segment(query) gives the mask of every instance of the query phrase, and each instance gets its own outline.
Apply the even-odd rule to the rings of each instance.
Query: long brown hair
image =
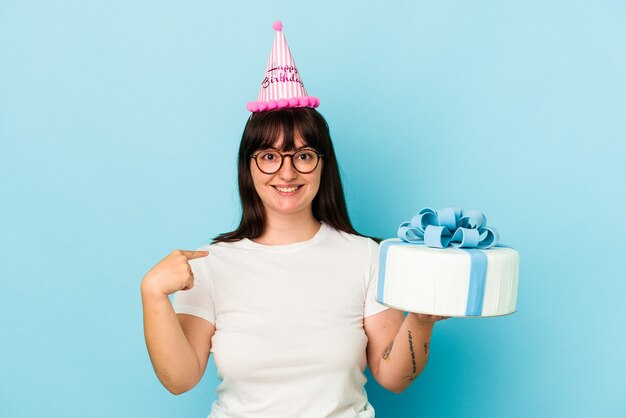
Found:
[[[360,235],[354,229],[349,218],[338,166],[327,123],[320,113],[311,108],[289,108],[262,112],[252,113],[245,126],[238,154],[238,185],[242,208],[242,216],[239,226],[233,231],[220,234],[213,239],[213,243],[238,241],[245,238],[252,239],[261,236],[265,223],[265,214],[262,202],[255,189],[250,170],[251,156],[256,150],[274,147],[282,135],[283,140],[282,147],[285,151],[295,149],[295,137],[300,136],[308,146],[323,154],[321,179],[318,192],[312,203],[313,217],[338,230],[353,234]]]

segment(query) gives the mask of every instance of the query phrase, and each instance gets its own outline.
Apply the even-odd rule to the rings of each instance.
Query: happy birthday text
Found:
[[[262,87],[265,88],[269,87],[271,84],[279,82],[285,83],[286,82],[296,82],[303,86],[303,84],[299,77],[297,68],[294,66],[283,65],[279,65],[272,68],[267,71],[268,75],[263,79],[262,83]]]

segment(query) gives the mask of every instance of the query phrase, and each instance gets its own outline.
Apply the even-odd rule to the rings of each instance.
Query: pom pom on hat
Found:
[[[274,30],[278,31],[282,31],[283,25],[281,21],[279,20],[272,25],[272,26]]]

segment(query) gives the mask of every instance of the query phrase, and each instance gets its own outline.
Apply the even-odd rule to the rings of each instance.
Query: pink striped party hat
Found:
[[[285,108],[304,107],[316,108],[320,102],[318,98],[308,95],[282,31],[282,23],[278,21],[272,25],[276,32],[272,49],[261,85],[257,101],[247,103],[247,109],[252,112],[260,112],[275,109]]]

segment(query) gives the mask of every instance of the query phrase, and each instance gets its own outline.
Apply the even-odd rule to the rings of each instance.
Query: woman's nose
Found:
[[[286,155],[282,157],[285,159],[285,160],[284,159],[281,169],[279,170],[279,174],[280,178],[285,179],[292,179],[296,177],[297,176],[297,172],[293,164],[293,157],[290,155]],[[289,157],[289,161],[286,160]]]

